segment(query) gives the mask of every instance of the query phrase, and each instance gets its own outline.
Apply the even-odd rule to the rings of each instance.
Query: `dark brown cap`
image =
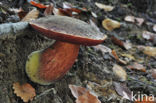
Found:
[[[31,26],[35,29],[43,33],[43,35],[47,36],[49,38],[55,39],[61,41],[72,43],[86,45],[96,45],[101,43],[105,40],[107,36],[102,33],[96,29],[92,26],[85,22],[78,19],[72,18],[73,17],[61,16],[47,16],[49,17],[44,17],[31,22],[30,23]]]

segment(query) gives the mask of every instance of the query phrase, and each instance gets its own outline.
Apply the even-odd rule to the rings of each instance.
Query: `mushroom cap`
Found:
[[[35,29],[43,33],[43,35],[48,36],[46,37],[61,41],[72,43],[86,45],[96,45],[101,43],[105,40],[107,36],[102,33],[96,29],[92,26],[85,22],[78,19],[72,18],[73,17],[61,16],[47,16],[49,17],[44,17],[31,22],[30,23],[31,26]]]

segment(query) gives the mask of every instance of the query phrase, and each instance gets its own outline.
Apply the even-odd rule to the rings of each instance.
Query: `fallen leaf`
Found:
[[[48,8],[46,6],[40,3],[38,3],[34,1],[30,1],[29,3],[34,6],[42,9]]]
[[[86,92],[86,93],[82,95],[77,98],[76,103],[101,103],[99,99],[98,101],[98,98],[90,93],[91,92]]]
[[[74,6],[72,4],[67,2],[63,2],[63,8],[72,8]]]
[[[122,96],[123,100],[124,99],[132,100],[132,96],[131,92],[128,87],[124,84],[122,83],[123,84],[115,82],[113,84],[117,93],[121,96]]]
[[[76,103],[101,103],[98,98],[91,93],[90,92],[90,91],[82,87],[73,85],[69,85],[69,87],[73,95],[76,99]]]
[[[91,13],[94,18],[97,18],[98,17],[96,13],[92,12]]]
[[[79,7],[74,6],[71,4],[67,2],[64,2],[63,5],[63,9],[71,10],[72,12],[81,13],[83,11],[82,8],[77,8]]]
[[[127,66],[127,68],[140,71],[145,72],[146,72],[146,70],[144,66],[135,62],[136,63],[134,63],[131,65]]]
[[[156,79],[156,69],[152,69],[151,72],[153,78]]]
[[[102,25],[106,30],[111,31],[117,28],[120,28],[120,22],[107,18],[108,19],[104,19],[102,22]]]
[[[54,15],[64,16],[66,15],[62,13],[59,9],[55,8],[54,7],[53,12]]]
[[[124,42],[124,47],[127,51],[128,50],[132,48],[132,44],[129,42]]]
[[[134,23],[135,21],[135,17],[133,16],[126,16],[124,19],[125,21]]]
[[[87,91],[88,93],[88,90],[80,86],[73,85],[69,85],[70,91],[71,89],[72,95],[76,98],[77,98],[82,95],[86,93]]]
[[[74,6],[71,4],[67,2],[64,2],[63,4],[63,8],[58,8],[61,13],[67,16],[73,16],[73,15],[81,13],[83,11],[84,12],[85,11],[86,13],[86,9]]]
[[[154,38],[156,41],[156,34],[153,33],[148,31],[143,31],[142,36],[143,38],[147,40],[154,41]]]
[[[143,52],[145,54],[149,56],[151,56],[156,57],[156,47],[145,46]]]
[[[39,15],[39,11],[36,9],[34,9],[30,11],[22,20],[23,21],[31,21],[37,19]]]
[[[120,46],[121,47],[125,48],[127,50],[132,48],[132,44],[128,42],[124,42],[114,36],[111,37],[112,42]]]
[[[103,54],[107,53],[111,53],[113,51],[111,49],[105,46],[100,44],[101,45],[94,46],[95,49],[100,50],[101,50]]]
[[[117,78],[121,81],[126,81],[127,77],[127,74],[125,70],[120,66],[116,64],[115,64],[112,69],[113,71],[113,72]]]
[[[153,31],[156,32],[156,23],[153,27]]]
[[[72,16],[72,10],[70,9],[65,9],[59,8],[59,11],[66,16]]]
[[[0,53],[0,57],[5,57],[7,55],[1,52]]]
[[[126,65],[127,63],[127,62],[119,58],[115,50],[112,50],[112,53],[111,53],[114,58],[120,63]]]
[[[116,60],[119,60],[119,58],[115,50],[112,50],[112,54]]]
[[[136,17],[135,20],[136,20],[136,24],[139,26],[140,26],[144,23],[144,19],[142,18],[140,18]]]
[[[14,93],[19,97],[25,102],[28,102],[30,100],[31,102],[36,95],[35,90],[30,84],[26,83],[21,85],[17,82],[13,84]]]
[[[45,9],[44,14],[46,16],[51,15],[53,13],[53,9],[54,7],[52,3]]]
[[[124,47],[124,42],[114,36],[111,37],[112,42],[122,47]]]
[[[130,54],[122,54],[120,55],[128,58],[131,60],[135,60],[135,57]]]
[[[112,6],[103,4],[96,2],[95,3],[95,4],[98,8],[103,9],[104,9],[104,11],[108,12],[106,11],[111,11],[115,8]]]
[[[24,11],[21,7],[17,13],[21,21],[25,16],[26,16],[28,12]]]
[[[132,16],[129,16],[129,15],[124,18],[125,21],[135,23],[139,26],[141,26],[143,24],[144,20],[145,19],[141,18]]]

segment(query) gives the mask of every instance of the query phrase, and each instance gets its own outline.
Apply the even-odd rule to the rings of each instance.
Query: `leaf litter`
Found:
[[[136,54],[139,55],[141,54],[142,57],[143,53],[148,56],[155,58],[156,56],[156,51],[155,47],[152,43],[148,45],[148,42],[144,41],[140,41],[136,38],[135,37],[127,41],[131,41],[129,42],[124,42],[128,40],[121,40],[114,36],[109,36],[113,34],[120,36],[124,38],[125,37],[124,35],[128,35],[132,36],[132,34],[128,34],[128,30],[127,29],[127,34],[122,35],[124,34],[120,33],[126,28],[122,27],[123,23],[122,19],[115,16],[111,14],[111,16],[109,15],[99,20],[99,13],[94,11],[91,11],[83,7],[74,6],[74,5],[67,2],[62,2],[62,7],[51,4],[47,5],[33,1],[31,1],[30,4],[39,9],[33,9],[28,12],[21,9],[22,10],[18,12],[19,19],[20,18],[24,21],[30,21],[36,19],[40,17],[39,13],[44,14],[44,16],[53,15],[69,16],[74,17],[75,14],[79,16],[83,12],[91,13],[92,17],[94,17],[99,22],[95,23],[93,20],[89,19],[85,21],[87,21],[98,30],[103,31],[103,32],[108,34],[110,41],[105,43],[101,45],[95,46],[95,48],[103,52],[103,56],[106,53],[108,53],[115,58],[116,61],[123,65],[119,66],[120,65],[116,64],[113,66],[114,70],[114,74],[115,72],[121,80],[122,81],[127,81],[127,75],[129,75],[129,73],[128,73],[123,69],[126,65],[129,69],[136,70],[135,72],[141,71],[146,72],[146,64],[145,66],[136,62],[132,63],[133,62],[130,62],[131,65],[128,64],[129,62],[122,60],[126,57],[133,61],[137,60],[135,56],[131,54],[129,54],[134,47],[132,46],[136,46],[141,43],[145,45],[136,47],[142,52],[142,54],[136,50]],[[77,86],[71,85],[70,86],[70,90],[71,88],[74,90],[71,90],[74,97],[77,98],[76,103],[84,103],[85,99],[87,102],[86,101],[85,103],[92,103],[94,100],[94,103],[101,103],[96,96],[93,95],[90,91],[85,88]],[[117,93],[122,96],[125,96],[126,100],[131,98],[129,88],[125,85],[123,85],[119,83],[114,83]],[[124,20],[127,22],[132,22],[131,24],[134,26],[132,23],[133,23],[139,26],[139,28],[143,28],[145,20],[144,18],[140,18],[141,16],[136,17],[128,15],[129,16],[125,16]],[[144,33],[140,34],[144,40],[154,41],[156,39],[155,37],[155,33],[151,33],[156,31],[156,26],[152,24],[152,30],[154,31],[145,30],[145,29],[141,31]],[[115,6],[107,5],[101,3],[95,2],[95,4],[99,9],[103,9],[104,11],[110,13],[108,12],[114,11]],[[119,46],[120,47],[124,48],[120,54],[119,52],[114,50],[114,44]],[[154,69],[153,68],[151,74],[154,79],[156,74]],[[19,84],[17,84],[13,86],[15,87],[21,88]],[[29,99],[24,99],[24,101],[27,101],[32,100],[33,96],[28,100]],[[116,54],[119,54],[123,57],[120,57]],[[134,28],[130,28],[131,32]],[[129,25],[130,23],[126,23],[126,25]],[[145,60],[142,62],[145,63]],[[113,45],[111,44],[113,41]],[[88,99],[91,98],[90,100]]]

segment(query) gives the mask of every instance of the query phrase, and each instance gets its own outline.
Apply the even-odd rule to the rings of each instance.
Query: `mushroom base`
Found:
[[[53,45],[48,48],[44,50],[37,51],[30,54],[26,63],[26,72],[28,76],[32,81],[43,85],[47,85],[52,83],[52,82],[57,80],[64,76],[72,66],[74,63],[76,58],[77,58],[80,46],[80,45],[68,43],[66,42],[56,41]]]

